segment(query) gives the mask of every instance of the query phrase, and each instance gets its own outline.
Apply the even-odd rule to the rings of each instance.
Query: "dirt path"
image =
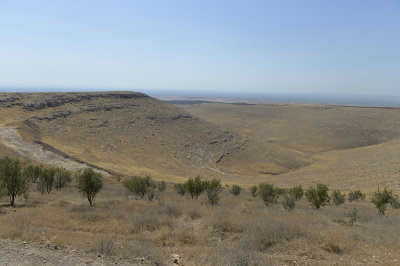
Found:
[[[137,261],[132,260],[128,261],[117,259],[109,258],[74,250],[66,250],[68,249],[56,250],[43,245],[35,244],[24,242],[5,239],[0,239],[0,265],[142,265],[146,263],[140,259],[136,259]]]
[[[33,159],[38,162],[55,167],[62,167],[72,171],[77,171],[89,167],[89,166],[83,163],[78,162],[70,158],[66,158],[61,155],[48,150],[45,150],[40,144],[27,142],[22,139],[15,127],[0,125],[0,138],[3,144],[8,147],[16,151],[23,156]],[[100,173],[104,175],[110,175],[106,171],[95,169],[95,171]]]

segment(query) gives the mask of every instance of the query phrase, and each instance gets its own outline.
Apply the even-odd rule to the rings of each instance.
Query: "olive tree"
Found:
[[[79,192],[87,196],[87,198],[90,204],[90,206],[93,206],[93,201],[95,197],[96,194],[102,189],[103,185],[103,176],[99,173],[93,172],[95,171],[91,168],[87,168],[77,175],[76,179],[77,185]]]
[[[326,204],[329,200],[328,189],[327,185],[323,184],[317,184],[317,186],[316,187],[312,187],[310,186],[308,190],[307,190],[305,194],[309,202],[313,205],[318,209],[322,206]]]
[[[16,159],[14,160],[7,157],[0,160],[0,187],[9,198],[11,206],[15,206],[15,198],[20,195],[24,195],[26,199],[28,195],[30,180],[27,176],[22,173],[20,160]]]

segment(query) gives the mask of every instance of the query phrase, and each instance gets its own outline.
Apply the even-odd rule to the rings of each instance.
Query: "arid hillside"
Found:
[[[171,181],[190,175],[202,174],[213,175],[247,172],[258,174],[279,174],[308,164],[308,157],[303,153],[269,143],[261,144],[242,136],[233,130],[228,130],[198,118],[174,106],[166,104],[144,94],[132,92],[105,92],[103,93],[51,93],[29,94],[0,94],[0,103],[1,116],[0,122],[3,126],[3,145],[18,151],[23,155],[30,155],[35,146],[40,146],[57,154],[121,175],[150,174],[157,178],[163,178]],[[48,155],[35,152],[36,156],[26,156],[47,163]],[[15,140],[17,134],[9,133],[11,129],[18,130],[24,142]],[[78,165],[70,168],[75,170]]]

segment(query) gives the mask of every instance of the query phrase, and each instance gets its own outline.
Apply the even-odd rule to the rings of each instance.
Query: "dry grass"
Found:
[[[267,209],[259,199],[253,200],[247,191],[238,196],[234,196],[226,189],[222,192],[220,205],[210,207],[204,195],[197,200],[177,196],[171,185],[153,202],[138,200],[124,189],[122,184],[111,178],[106,180],[106,187],[95,200],[95,206],[91,208],[83,196],[79,195],[72,186],[61,192],[53,192],[49,195],[41,195],[33,189],[29,201],[25,207],[3,208],[7,213],[0,214],[0,237],[33,241],[48,241],[62,248],[78,249],[91,253],[123,259],[133,259],[143,257],[150,261],[161,264],[170,265],[171,254],[179,254],[183,264],[190,265],[245,265],[286,264],[295,261],[299,264],[333,264],[340,260],[353,264],[361,263],[365,260],[382,264],[392,264],[395,259],[399,260],[400,236],[393,233],[400,231],[400,216],[398,210],[390,210],[387,217],[380,217],[370,202],[366,201],[347,203],[339,207],[327,206],[319,210],[313,209],[308,202],[301,200],[293,212],[286,212],[279,203]],[[354,226],[343,225],[339,221],[354,207],[359,209],[360,221]]]

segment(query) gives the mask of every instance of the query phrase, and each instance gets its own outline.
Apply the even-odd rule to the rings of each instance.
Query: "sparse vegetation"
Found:
[[[161,182],[157,182],[157,187],[159,192],[161,192],[165,191],[166,187],[166,182],[164,181],[159,181]]]
[[[282,203],[283,207],[287,210],[290,211],[294,209],[296,205],[296,197],[293,195],[286,193],[288,194],[284,194],[283,200]]]
[[[60,190],[64,188],[72,181],[71,172],[63,168],[59,168],[56,172],[54,184],[55,189]]]
[[[236,196],[240,194],[241,192],[241,187],[238,185],[234,185],[236,184],[232,185],[230,192],[234,195]]]
[[[301,185],[297,186],[296,186],[290,189],[288,193],[295,198],[296,201],[298,201],[303,197],[304,193],[303,189]]]
[[[308,201],[318,209],[322,206],[323,206],[328,202],[329,198],[328,193],[328,189],[327,185],[323,184],[317,184],[317,186],[315,187],[310,186],[308,190],[307,190],[305,194]]]
[[[279,197],[278,190],[273,185],[266,183],[260,183],[258,187],[258,194],[263,201],[264,203],[267,207],[271,204],[276,203]]]
[[[375,192],[371,198],[371,202],[374,203],[378,210],[378,213],[382,215],[384,215],[387,208],[387,205],[391,202],[393,198],[393,194],[392,191],[385,188],[383,191],[380,191],[378,187],[378,191]]]
[[[135,176],[131,178],[124,182],[125,187],[129,189],[132,192],[141,198],[142,198],[149,192],[150,188],[154,188],[156,185],[149,175],[144,176],[146,177]]]
[[[183,184],[179,183],[177,184],[175,184],[175,190],[177,191],[178,195],[183,196],[184,196],[186,191],[185,192],[185,188]]]
[[[343,192],[342,194],[339,190],[334,190],[332,194],[333,203],[337,206],[338,206],[344,203],[345,201],[346,196]]]
[[[366,195],[359,190],[353,190],[355,191],[350,191],[348,196],[348,200],[351,202],[355,200],[364,200],[366,196]]]
[[[96,195],[102,188],[103,186],[103,177],[101,174],[97,173],[91,168],[86,168],[88,169],[82,170],[84,171],[77,175],[76,179],[77,183],[77,187],[80,193],[85,194],[89,202],[90,206],[93,206],[93,202]]]
[[[210,188],[212,189],[207,189],[207,192],[208,200],[211,205],[215,205],[218,204],[219,200],[219,190],[215,188]]]
[[[349,224],[352,225],[357,222],[358,222],[359,218],[360,218],[358,213],[358,209],[357,208],[353,208],[347,215],[347,216],[349,219]]]
[[[197,199],[202,192],[209,188],[209,184],[208,181],[204,181],[200,176],[195,177],[197,178],[191,178],[186,182],[184,184],[185,191],[190,194],[192,199]],[[213,185],[217,185],[218,187],[218,183]]]
[[[0,160],[0,187],[3,191],[9,198],[11,206],[15,206],[15,201],[16,197],[22,195],[27,199],[28,195],[30,181],[29,177],[23,174],[21,168],[21,162],[17,159],[14,160],[7,157]]]
[[[255,198],[258,194],[258,187],[255,185],[254,185],[250,187],[250,191],[253,198]]]
[[[39,177],[39,181],[37,185],[38,190],[43,194],[45,193],[45,192],[49,194],[52,191],[55,178],[55,175],[57,170],[54,168],[43,168],[41,172]]]

